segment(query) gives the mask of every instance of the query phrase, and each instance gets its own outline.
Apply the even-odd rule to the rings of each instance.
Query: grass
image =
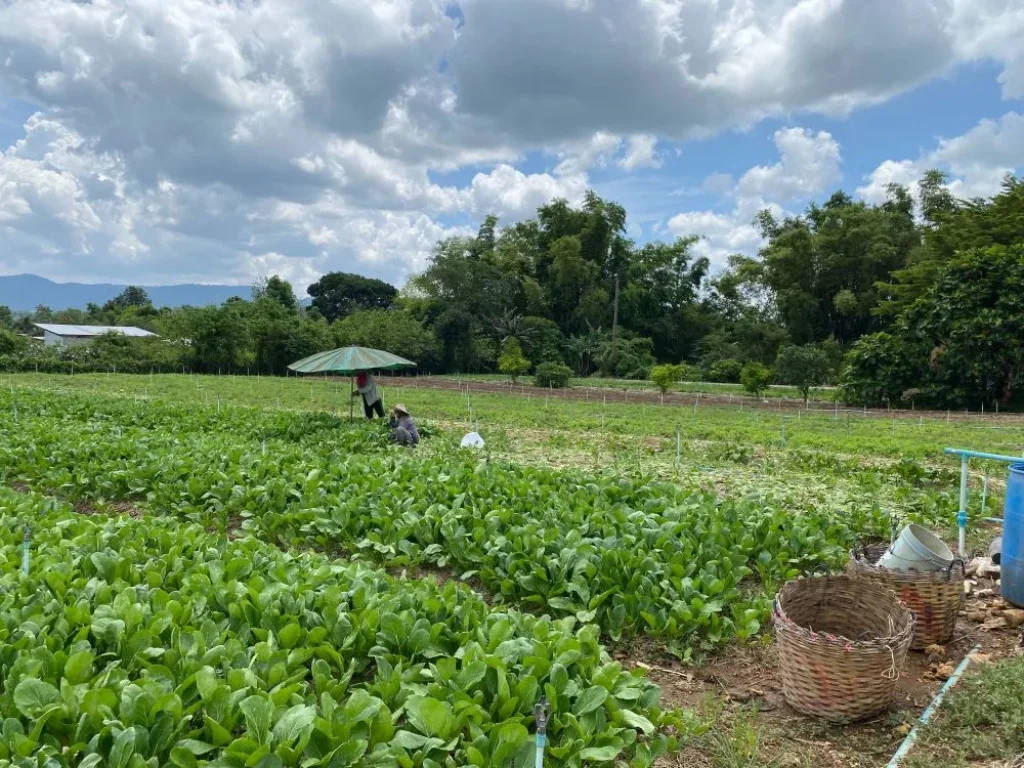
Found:
[[[984,667],[966,678],[948,695],[935,719],[923,729],[921,737],[910,753],[905,768],[965,768],[981,761],[990,766],[1003,765],[1009,768],[1024,765],[1024,656],[1001,661]]]
[[[614,389],[644,390],[653,394],[659,391],[652,381],[595,377],[577,378],[570,379],[570,386],[574,388]],[[689,394],[696,393],[753,397],[739,383],[684,381],[677,383],[670,387],[669,392]],[[473,374],[469,375],[447,375],[432,377],[440,379],[497,383],[508,383],[508,377],[501,374]],[[802,400],[802,396],[797,388],[789,385],[771,385],[763,394],[763,398]],[[815,387],[810,391],[809,400],[825,402],[834,402],[837,391],[835,387]],[[533,377],[527,376],[520,379],[520,383],[531,386]]]

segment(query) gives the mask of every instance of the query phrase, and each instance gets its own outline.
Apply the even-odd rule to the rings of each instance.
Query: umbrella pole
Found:
[[[350,422],[354,421],[354,394],[355,392],[354,377],[350,377],[351,391],[349,401],[350,399]]]

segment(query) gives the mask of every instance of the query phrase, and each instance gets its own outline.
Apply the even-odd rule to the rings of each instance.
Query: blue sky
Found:
[[[424,265],[437,239],[471,232],[492,211],[505,223],[525,218],[555,195],[578,201],[587,188],[625,205],[636,240],[702,234],[700,248],[719,267],[731,252],[756,253],[759,241],[749,221],[760,207],[789,216],[840,188],[871,202],[881,202],[888,181],[911,185],[930,166],[945,170],[956,195],[992,195],[1004,173],[1024,171],[1024,4],[1011,0],[393,0],[387,2],[290,0],[256,6],[197,0],[138,0],[130,4],[21,0],[0,10],[0,273],[34,272],[52,279],[162,284],[185,281],[243,283],[277,272],[302,288],[327,270],[354,271],[401,283]]]

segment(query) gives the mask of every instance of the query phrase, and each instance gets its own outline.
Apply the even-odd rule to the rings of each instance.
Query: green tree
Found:
[[[746,391],[756,396],[760,396],[768,387],[772,380],[772,374],[771,370],[762,364],[757,362],[748,362],[743,368],[741,372],[740,379],[742,385]]]
[[[417,363],[419,369],[427,371],[437,370],[441,360],[441,348],[436,336],[410,313],[403,310],[388,310],[375,309],[355,311],[331,327],[338,346],[356,345],[385,350]]]
[[[504,342],[499,360],[499,371],[511,377],[513,384],[517,382],[518,377],[527,374],[532,364],[523,355],[519,342],[514,336],[510,336]]]
[[[842,400],[849,403],[876,406],[897,403],[902,399],[904,392],[923,383],[927,366],[922,365],[923,355],[910,353],[902,338],[886,332],[880,332],[862,337],[855,343],[847,354],[840,383]]]
[[[900,319],[899,334],[913,356],[921,363],[927,362],[925,395],[934,406],[970,406],[997,401],[1007,407],[1024,401],[1024,243],[1010,247],[995,246],[967,251],[950,260],[939,270],[932,286]]]
[[[805,402],[807,402],[811,388],[825,383],[829,373],[829,362],[825,353],[816,345],[789,345],[781,349],[777,358],[775,367],[776,375],[782,383],[793,385],[799,390]]]
[[[802,345],[833,337],[846,344],[866,333],[881,329],[883,322],[873,310],[882,296],[878,287],[889,279],[893,271],[904,267],[914,249],[920,246],[921,235],[914,220],[912,200],[902,187],[890,187],[888,200],[884,205],[870,206],[839,191],[822,205],[811,204],[803,216],[777,221],[766,211],[760,217],[761,232],[767,242],[760,252],[762,263],[761,278],[770,291],[781,320],[795,344]]]
[[[616,338],[609,338],[602,342],[597,354],[597,360],[600,372],[605,376],[629,379],[647,379],[651,368],[655,363],[653,352],[653,342],[647,337],[628,338],[620,336]]]
[[[682,365],[672,364],[666,364],[662,365],[657,365],[652,368],[650,374],[650,379],[660,390],[664,394],[676,383],[680,380],[683,370]]]
[[[393,286],[383,281],[349,273],[333,272],[325,275],[308,287],[307,291],[312,300],[312,304],[329,322],[333,322],[361,309],[388,309],[392,307],[398,295],[398,290]]]
[[[114,308],[141,307],[146,306],[151,304],[149,297],[144,289],[137,286],[129,285],[119,294],[107,303]]]
[[[298,303],[290,283],[276,275],[272,275],[270,278],[257,281],[252,290],[253,302],[257,301],[262,298],[267,298],[279,304],[287,310],[292,312],[297,311]]]

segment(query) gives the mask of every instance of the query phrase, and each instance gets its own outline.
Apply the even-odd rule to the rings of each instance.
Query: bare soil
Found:
[[[712,749],[713,740],[700,736],[658,764],[662,766],[713,767],[737,765],[830,768],[876,768],[887,763],[922,712],[963,658],[977,646],[971,664],[982,664],[1023,652],[1022,627],[994,626],[1009,606],[997,596],[969,597],[951,641],[943,647],[910,652],[896,686],[895,700],[890,711],[863,722],[839,726],[800,714],[786,704],[779,677],[776,646],[769,641],[731,647],[699,666],[686,666],[665,655],[652,645],[642,643],[616,655],[626,667],[639,667],[662,688],[664,706],[691,708],[715,718],[711,733],[728,733],[742,720],[750,720],[760,735],[757,762],[730,762]]]

